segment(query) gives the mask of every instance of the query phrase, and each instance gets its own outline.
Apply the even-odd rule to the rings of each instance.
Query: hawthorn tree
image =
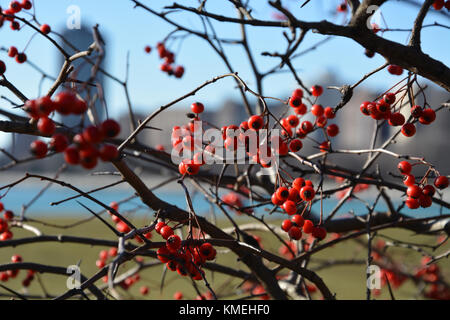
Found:
[[[415,285],[420,298],[450,299],[449,285],[438,265],[450,252],[444,250],[450,229],[449,215],[444,213],[450,206],[442,194],[448,186],[448,167],[438,168],[421,155],[398,154],[389,149],[402,134],[413,144],[417,126],[432,126],[435,119],[449,108],[449,100],[435,107],[427,103],[424,78],[436,84],[444,91],[450,91],[450,68],[421,50],[421,32],[426,27],[449,29],[443,24],[423,25],[429,10],[441,11],[447,18],[450,1],[428,0],[418,2],[404,1],[417,6],[418,13],[412,23],[407,44],[395,42],[382,37],[389,29],[370,23],[374,6],[381,7],[387,0],[349,0],[338,3],[337,12],[347,17],[341,25],[326,20],[309,22],[300,19],[280,1],[267,1],[274,13],[272,20],[259,19],[253,11],[251,1],[231,0],[222,2],[235,8],[236,16],[208,11],[209,1],[201,0],[195,8],[177,2],[158,9],[136,0],[129,3],[154,19],[161,19],[168,25],[167,36],[158,43],[144,48],[147,54],[157,54],[162,61],[160,77],[171,76],[181,82],[187,66],[178,65],[167,42],[177,37],[198,38],[207,43],[228,71],[211,79],[201,79],[189,92],[174,98],[167,92],[167,103],[149,113],[145,119],[137,121],[130,99],[127,76],[124,81],[103,68],[104,48],[99,25],[92,28],[93,42],[88,48],[77,48],[33,15],[33,1],[11,2],[8,8],[1,10],[0,25],[20,34],[21,28],[31,28],[59,51],[65,62],[46,94],[38,97],[27,97],[7,79],[9,63],[30,63],[38,73],[46,74],[21,51],[12,46],[3,50],[12,59],[0,61],[0,83],[15,99],[2,98],[0,131],[37,137],[30,147],[31,156],[21,160],[5,149],[0,150],[11,162],[0,169],[4,171],[26,162],[41,162],[52,156],[64,158],[65,165],[52,177],[30,172],[17,181],[1,181],[0,248],[38,245],[46,241],[112,247],[100,252],[96,274],[81,274],[81,286],[50,297],[57,299],[94,296],[99,299],[120,298],[119,287],[125,291],[148,269],[163,264],[165,269],[188,279],[201,299],[239,298],[284,299],[339,298],[338,289],[329,286],[320,276],[320,269],[341,265],[360,264],[367,269],[367,280],[371,280],[374,265],[379,267],[381,280],[394,298],[393,290],[408,280]],[[8,210],[8,190],[19,188],[30,179],[36,179],[70,190],[105,209],[97,213],[82,204],[93,216],[78,223],[100,220],[117,240],[65,235],[42,234],[38,227],[44,222]],[[308,33],[353,40],[366,50],[364,60],[380,54],[386,62],[354,83],[325,88],[319,82],[308,86],[295,66],[302,50],[320,49],[321,41],[312,48],[302,46]],[[212,84],[232,78],[248,116],[239,124],[230,124],[220,129],[201,119],[206,106],[200,101],[191,105],[184,123],[173,123],[170,148],[148,145],[140,136],[144,129],[153,129],[162,113]],[[114,167],[111,177],[118,175],[154,215],[153,221],[137,226],[118,207],[130,199],[107,204],[91,193],[113,187],[112,183],[96,190],[85,190],[59,178],[60,171],[69,166],[80,166],[89,175],[100,160]],[[374,99],[360,101],[359,116],[372,118],[375,125],[367,149],[338,149],[332,139],[345,129],[332,121],[343,109],[352,107],[349,102],[364,81],[380,71],[398,75],[398,82]],[[99,120],[91,109],[103,98],[99,74],[122,86],[128,103],[130,131],[123,133],[123,126],[113,119]],[[22,285],[27,288],[37,273],[68,275],[65,266],[27,262],[19,255],[13,255],[11,263],[0,264],[1,286],[9,296],[24,299],[37,297],[7,286],[8,279],[16,277],[20,270],[28,270]],[[188,203],[186,211],[156,195],[135,171],[136,159],[169,170],[173,176],[162,184],[176,183]],[[334,245],[354,241],[367,251],[367,260],[329,260],[314,269],[309,266],[317,253],[334,250]],[[248,29],[278,28],[286,47],[264,52],[255,52],[249,43]],[[273,97],[264,84],[267,77],[282,71],[288,72],[297,83],[290,97]],[[384,229],[405,229],[431,237],[440,236],[436,245],[409,242],[377,235]],[[200,193],[232,227],[222,228],[198,212],[191,199],[193,189]],[[227,53],[226,45],[242,47],[254,79],[243,79]],[[420,253],[424,258],[414,270],[407,268],[390,253],[388,247],[400,247]],[[212,283],[207,270],[241,281],[241,285],[224,295]],[[342,218],[335,215],[351,199],[364,203],[366,213]],[[358,156],[365,161],[359,168],[338,165],[328,158],[335,154]],[[241,32],[235,39],[221,38],[215,29],[216,24],[238,25]],[[337,90],[342,97],[332,106],[323,107],[319,102],[324,90]],[[245,266],[239,269],[216,260],[218,252],[229,252]],[[398,172],[387,177],[378,161],[382,154],[398,165]],[[77,78],[75,60],[92,66],[89,80]],[[433,205],[441,210],[420,219],[404,209],[428,208]],[[176,19],[181,14],[201,21],[203,29],[194,29]],[[80,126],[68,127],[55,119],[70,115],[80,116]],[[273,59],[273,65],[263,72],[255,57],[257,53]],[[377,137],[385,125],[391,126],[394,133],[379,144]],[[31,232],[29,237],[17,238],[12,234],[15,227]],[[332,210],[325,210],[323,204],[336,196],[340,198]],[[283,105],[283,114],[277,117],[271,109],[272,102]],[[266,240],[281,246],[279,252],[263,248]],[[369,188],[376,191],[375,198],[366,198],[359,193]],[[394,203],[392,190],[403,194],[400,206]],[[317,6],[317,1],[297,1],[294,6]],[[303,153],[303,144],[312,144],[317,152]],[[275,223],[266,220],[274,213],[285,215]],[[374,209],[380,201],[389,209],[380,213]],[[118,267],[129,261],[134,267],[121,272]],[[214,140],[203,134],[208,128],[217,133]],[[62,40],[76,53],[70,53],[60,45]],[[148,295],[149,287],[141,286],[141,295]],[[319,213],[311,210],[314,203],[320,203]],[[375,292],[368,285],[367,300]],[[184,296],[178,291],[173,298],[180,299]],[[416,104],[419,96],[424,98],[423,104]],[[329,181],[338,182],[330,188]],[[245,222],[236,215],[246,216]],[[251,235],[257,231],[262,237]]]

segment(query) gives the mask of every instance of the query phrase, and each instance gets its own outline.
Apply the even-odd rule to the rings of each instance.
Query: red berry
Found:
[[[406,193],[409,197],[414,198],[419,198],[422,193],[422,189],[418,186],[416,185],[412,185],[407,188],[407,192]]]
[[[292,183],[292,187],[298,190],[299,192],[300,190],[304,185],[305,187],[305,182],[304,178],[299,177],[295,179]]]
[[[435,188],[431,185],[425,185],[423,189],[423,193],[425,196],[429,196],[431,197],[433,196],[435,192]]]
[[[15,31],[15,30],[19,30],[20,29],[20,25],[19,22],[15,21],[12,21],[10,25],[10,28]]]
[[[174,76],[177,78],[181,78],[183,75],[185,71],[185,70],[183,66],[177,66],[174,71]]]
[[[410,111],[411,115],[415,118],[419,118],[422,115],[423,109],[421,106],[416,105],[412,107]]]
[[[96,261],[96,264],[97,268],[101,269],[105,266],[105,262],[104,260],[100,260],[100,259]]]
[[[383,96],[383,100],[390,105],[391,105],[395,102],[396,98],[395,94],[393,93],[387,93]]]
[[[106,250],[101,250],[99,253],[99,259],[102,260],[107,260],[108,256],[108,251]]]
[[[283,221],[282,224],[281,228],[286,232],[290,231],[289,230],[292,226],[292,222],[289,220],[287,219]]]
[[[44,158],[48,151],[47,144],[40,140],[36,140],[32,142],[30,146],[31,150],[31,153],[38,158]]]
[[[8,51],[8,56],[12,58],[13,58],[18,54],[18,50],[15,46],[11,46]]]
[[[64,158],[66,162],[70,164],[75,165],[79,164],[80,160],[79,152],[77,148],[72,146],[73,147],[67,147],[64,152]]]
[[[196,102],[192,104],[191,107],[192,112],[197,113],[195,114],[199,114],[203,112],[204,110],[204,106],[203,104],[199,102]]]
[[[411,164],[407,161],[402,161],[400,162],[399,163],[397,167],[399,167],[398,168],[402,174],[409,174],[411,172],[412,168]]]
[[[320,227],[314,227],[312,234],[313,236],[319,240],[321,240],[325,239],[327,233],[325,229],[326,228]]]
[[[174,298],[175,300],[179,300],[183,299],[183,294],[179,291],[178,291],[174,293]]]
[[[14,263],[19,263],[23,261],[22,257],[19,255],[13,255],[11,258],[11,262]]]
[[[195,175],[199,172],[200,168],[200,165],[192,162],[185,165],[186,171],[187,174],[191,175]]]
[[[73,114],[80,115],[84,114],[88,109],[87,103],[83,100],[79,99],[76,99],[74,105],[73,104],[73,108],[71,111]]]
[[[305,186],[301,188],[300,193],[300,197],[305,201],[310,201],[314,198],[315,194],[315,193],[314,189],[310,186]]]
[[[0,76],[4,74],[6,70],[6,66],[4,62],[0,60]]]
[[[6,210],[4,213],[4,219],[8,221],[13,219],[14,215],[14,213],[10,210]]]
[[[83,131],[83,138],[84,138],[86,142],[96,144],[94,143],[98,143],[102,141],[104,137],[102,131],[97,127],[93,125],[92,125],[88,127]]]
[[[112,119],[108,119],[104,121],[100,126],[101,133],[106,137],[109,138],[113,138],[117,136],[120,132],[120,126],[118,122]]]
[[[152,49],[151,47],[147,45],[147,47],[146,45],[144,49],[146,53],[150,53]]]
[[[407,207],[411,209],[416,209],[420,207],[420,204],[418,199],[412,198],[407,198],[405,202]]]
[[[61,134],[56,134],[52,136],[52,137],[49,144],[51,150],[55,152],[62,152],[67,148],[69,144],[69,140],[68,139],[65,135]]]
[[[56,127],[53,121],[50,119],[46,117],[41,117],[38,122],[37,125],[38,130],[43,134],[46,135],[52,135],[55,131]]]
[[[56,95],[54,100],[55,104],[55,107],[56,111],[63,115],[67,115],[76,110],[77,98],[75,94],[73,92],[69,91],[62,91]]]
[[[38,114],[41,117],[48,117],[50,113],[54,111],[55,109],[55,105],[51,98],[47,96],[43,96],[35,101],[36,106]]]
[[[297,225],[300,229],[304,224],[305,220],[304,219],[301,215],[296,215],[298,214],[294,215],[291,219],[292,222],[296,224],[296,227]]]
[[[403,183],[407,186],[409,187],[410,186],[414,185],[415,181],[415,177],[413,175],[409,174],[405,174],[405,176],[403,178]]]
[[[330,125],[326,128],[327,134],[329,137],[333,137],[337,135],[339,132],[339,128],[336,124],[332,124]]]
[[[422,208],[427,208],[431,206],[432,205],[432,201],[431,197],[423,194],[419,197],[419,203]]]
[[[311,112],[314,116],[319,117],[323,115],[324,111],[323,107],[321,106],[323,105],[315,104],[314,104],[311,109]]]
[[[11,3],[10,1],[9,9],[15,13],[16,13],[20,12],[22,8],[20,3],[17,1],[12,1]]]
[[[93,147],[89,147],[91,148],[84,149],[79,151],[79,156],[81,165],[86,169],[91,169],[95,167],[97,165],[98,161],[98,150]]]
[[[47,34],[51,32],[51,29],[49,25],[47,24],[43,24],[40,28],[40,29],[42,33],[47,35]]]
[[[314,225],[312,221],[310,220],[305,220],[303,226],[303,232],[307,233],[309,233],[307,234],[312,233],[313,229],[314,229]]]
[[[422,124],[427,125],[433,122],[436,118],[436,114],[434,110],[429,108],[424,110],[423,111],[420,117],[419,118],[419,122]]]
[[[162,221],[158,222],[155,226],[155,230],[159,235],[160,233],[161,228],[165,226],[166,224],[163,222]]]
[[[287,117],[287,121],[288,121],[290,127],[294,128],[299,124],[299,120],[297,116],[293,115],[291,115]]]
[[[248,122],[249,128],[254,130],[257,131],[263,127],[263,118],[260,116],[256,115],[249,117]]]
[[[286,200],[283,204],[283,208],[286,212],[289,215],[293,215],[297,212],[297,208],[295,202],[294,202],[290,200]]]
[[[299,115],[303,115],[306,114],[307,110],[307,106],[305,104],[301,103],[298,107],[294,108],[294,112]]]
[[[289,145],[289,149],[293,152],[297,152],[301,149],[303,145],[300,139],[295,139],[291,141]]]
[[[405,122],[405,118],[401,113],[397,112],[392,114],[391,115],[388,121],[389,125],[394,126],[402,126]]]
[[[327,123],[328,119],[324,116],[321,116],[316,118],[316,122],[315,122],[318,128],[319,127],[325,127],[325,126]]]
[[[130,227],[124,222],[123,221],[119,221],[116,225],[116,229],[120,232],[125,233],[129,233],[127,232],[131,231]]]
[[[167,226],[163,226],[160,230],[160,235],[166,240],[172,235],[174,234],[173,229],[170,227],[166,225]]]
[[[171,254],[169,250],[165,245],[164,247],[160,247],[157,251],[157,256],[160,261],[164,263],[165,263],[171,260],[170,259]]]
[[[309,121],[303,121],[300,126],[301,130],[304,134],[307,134],[313,130],[313,124]]]
[[[281,206],[284,202],[284,200],[279,199],[276,195],[276,193],[275,193],[271,196],[271,200],[274,205],[276,205]]]
[[[370,114],[370,111],[369,106],[373,106],[372,105],[369,101],[365,101],[360,105],[360,109],[363,114],[367,116],[371,115]]]
[[[292,94],[291,97],[294,98],[298,98],[302,99],[303,97],[303,90],[299,88],[297,89],[295,89]]]
[[[314,97],[319,97],[323,92],[323,88],[319,85],[315,85],[311,88],[311,92]]]
[[[445,176],[439,176],[435,178],[434,183],[435,187],[439,189],[444,189],[448,187],[449,185],[449,181],[447,177]]]
[[[181,240],[179,236],[177,235],[172,235],[168,237],[166,243],[167,248],[171,251],[174,252],[178,251],[179,248],[180,250],[181,244]]]
[[[207,243],[203,243],[199,248],[199,252],[201,256],[210,261],[214,259],[216,255],[216,251],[213,246],[209,243],[205,242]]]
[[[275,194],[277,198],[283,201],[287,200],[289,196],[289,190],[285,187],[280,187],[276,190]]]
[[[330,107],[326,107],[324,110],[324,114],[326,118],[331,119],[335,118],[335,116],[334,109]]]
[[[409,137],[413,136],[415,134],[416,130],[416,129],[413,123],[407,123],[403,125],[401,131],[404,136]]]
[[[302,235],[302,233],[299,227],[293,226],[288,230],[289,237],[295,240],[297,240],[301,239]]]
[[[119,154],[117,147],[113,145],[109,144],[105,144],[100,150],[99,157],[100,155],[101,160],[105,162],[112,161],[118,158]]]
[[[5,241],[11,239],[13,236],[12,232],[8,230],[6,231],[2,233],[1,233],[0,237],[0,241]]]
[[[433,6],[435,10],[440,10],[444,7],[445,3],[445,0],[436,0],[433,2]]]
[[[149,288],[146,286],[142,286],[140,289],[140,293],[145,296],[146,295],[149,293]]]
[[[187,173],[186,168],[186,166],[184,162],[181,162],[178,167],[179,171],[179,172],[181,175],[185,175]]]
[[[0,202],[0,211],[1,213],[4,209],[4,206],[2,202]]]
[[[29,0],[23,0],[21,4],[21,7],[26,10],[28,10],[32,8],[32,2]]]
[[[16,62],[20,64],[21,64],[27,61],[27,57],[25,53],[18,53],[15,57]]]

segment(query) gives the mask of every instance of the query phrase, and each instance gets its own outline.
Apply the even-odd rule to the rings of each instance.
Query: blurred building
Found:
[[[73,54],[77,52],[86,50],[94,41],[92,30],[83,25],[80,29],[64,29],[62,36],[68,41],[61,41],[61,45],[66,52]],[[77,59],[72,64],[75,70],[71,73],[71,77],[83,82],[87,82],[91,78],[92,72],[92,65],[83,59]],[[67,116],[59,116],[59,121],[70,127],[76,126],[80,124],[80,116],[69,115]],[[93,107],[93,111],[100,122],[105,116],[105,112],[99,99],[97,101]],[[105,94],[104,87],[104,75],[99,71],[95,76],[95,81],[91,81],[103,88],[103,94]],[[88,92],[83,94],[83,98],[87,98],[88,93],[90,97],[98,94],[97,88],[91,86],[87,86]],[[64,57],[59,54],[59,71],[64,63]],[[105,68],[105,62],[104,58],[99,67]],[[74,85],[67,82],[64,86],[68,88]],[[84,86],[81,84],[75,84],[77,87]],[[85,122],[89,119],[85,118]]]

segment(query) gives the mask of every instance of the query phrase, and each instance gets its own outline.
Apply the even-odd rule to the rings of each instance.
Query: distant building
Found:
[[[68,45],[64,40],[60,43],[64,50],[70,54],[74,54],[78,51],[85,51],[94,41],[92,30],[88,29],[86,26],[82,26],[81,29],[64,29],[62,36],[72,45]],[[91,76],[92,65],[83,59],[79,59],[73,62],[74,70],[71,75],[74,78],[81,81],[87,81]],[[80,116],[68,115],[70,116],[65,116],[59,117],[59,121],[70,127],[74,127],[80,124]],[[100,121],[104,119],[105,113],[101,103],[98,99],[95,105],[95,112]],[[101,72],[97,72],[94,84],[99,84],[104,89],[104,76]],[[64,58],[59,54],[59,59],[60,63],[57,70],[59,71],[64,62]],[[92,96],[97,94],[97,89],[91,86],[90,95]],[[73,84],[66,82],[65,87],[71,87]],[[101,66],[103,69],[105,66],[105,62],[103,59]],[[76,84],[77,88],[82,84]],[[84,98],[87,96],[84,93]]]

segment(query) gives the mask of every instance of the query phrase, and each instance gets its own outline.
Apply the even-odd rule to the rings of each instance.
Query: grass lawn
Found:
[[[22,245],[15,248],[1,248],[0,253],[0,263],[8,263],[13,254],[20,254],[26,262],[32,262],[64,267],[75,264],[81,260],[81,271],[85,276],[90,277],[98,270],[95,264],[100,250],[110,248],[80,244],[60,243],[43,243]],[[134,299],[171,299],[175,291],[182,291],[186,298],[195,298],[197,294],[189,279],[180,276],[175,272],[167,272],[164,279],[164,285],[162,291],[160,285],[164,269],[159,265],[140,271],[141,280],[126,291],[118,287],[118,291],[123,298]],[[366,294],[365,283],[365,263],[356,265],[343,265],[322,269],[316,272],[321,276],[332,292],[336,293],[337,299],[365,299]],[[326,260],[358,259],[365,260],[368,251],[355,241],[351,240],[322,251],[315,255],[309,265],[313,269]],[[61,234],[115,240],[114,235],[101,223],[97,219],[70,229],[60,229],[46,226],[36,223],[29,223],[39,228],[46,235],[56,235]],[[62,275],[42,274],[40,277],[43,287],[36,278],[28,289],[29,294],[43,295],[44,289],[51,295],[57,295],[63,293],[66,289],[67,277]],[[216,293],[231,299],[245,296],[247,294],[228,296],[240,282],[218,273],[207,272],[207,277]],[[402,248],[391,248],[387,251],[398,263],[403,264],[407,270],[411,271],[420,264],[421,254],[413,250]],[[436,236],[418,236],[408,231],[388,229],[378,233],[405,241],[419,243],[436,244]],[[238,261],[233,253],[227,252],[219,248],[219,254],[216,262],[239,269],[247,270],[244,264]],[[398,289],[394,291],[395,299],[412,299],[417,290],[409,279]],[[21,271],[16,279],[11,279],[3,284],[21,293],[25,292],[21,284],[25,276],[26,271]],[[273,252],[278,252],[279,244],[274,237],[263,237],[263,248]],[[13,231],[15,239],[35,236],[29,232],[14,227]],[[449,273],[449,262],[447,258],[439,261],[439,267],[448,279]],[[75,221],[71,219],[53,219],[45,221],[61,225],[68,224]],[[139,292],[139,288],[143,285],[147,285],[150,289],[150,293],[144,297]],[[376,299],[390,299],[387,288],[383,288],[380,295]],[[135,265],[131,260],[120,268],[119,274]],[[135,219],[132,221],[138,226],[148,224],[150,220],[146,221]],[[436,251],[436,255],[449,249],[447,244]],[[201,293],[207,291],[202,283],[198,282]],[[154,235],[154,241],[160,241],[160,235]],[[227,228],[228,224],[221,220],[220,225]],[[312,298],[319,299],[321,294],[315,294]],[[262,237],[263,233],[254,232],[254,234]],[[104,283],[100,280],[96,285],[100,286]],[[6,293],[4,289],[0,287],[0,293]],[[152,261],[147,256],[143,261]],[[360,240],[366,241],[366,237],[361,237]],[[270,221],[276,225],[279,221]]]

